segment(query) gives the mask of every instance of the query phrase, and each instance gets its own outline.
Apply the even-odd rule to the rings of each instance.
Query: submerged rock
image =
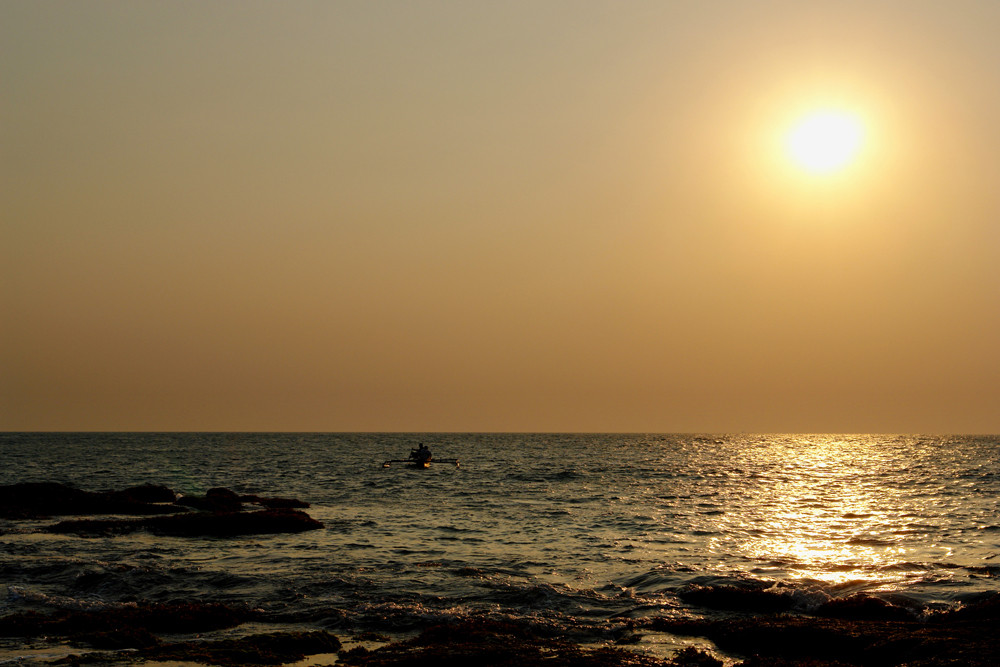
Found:
[[[142,485],[128,488],[118,491],[113,491],[107,492],[109,497],[129,502],[140,503],[174,503],[177,498],[177,494],[166,486],[147,483]]]
[[[194,496],[183,496],[176,501],[177,505],[186,506],[205,511],[218,512],[238,512],[242,510],[242,504],[238,495],[229,489],[219,487],[209,489],[204,497]]]
[[[176,500],[176,504],[205,511],[224,512],[233,512],[242,511],[244,503],[253,504],[269,509],[305,509],[310,507],[309,503],[293,498],[271,497],[263,497],[251,494],[239,495],[227,488],[218,487],[209,489],[204,496],[183,496]]]
[[[772,587],[764,588],[741,587],[729,585],[708,586],[692,585],[678,591],[678,596],[686,602],[703,607],[722,610],[756,612],[779,612],[791,610],[796,603],[791,592],[777,589]]]
[[[257,504],[270,509],[305,509],[310,507],[310,503],[292,498],[268,497],[262,497],[255,495],[242,495],[239,499],[243,502]]]
[[[217,536],[222,537],[259,534],[296,533],[323,528],[323,524],[303,512],[296,510],[259,510],[261,511],[205,514],[188,514],[148,519],[144,521],[150,531],[158,534],[180,536]]]
[[[148,641],[148,633],[183,633],[200,632],[234,627],[253,617],[251,612],[221,604],[183,603],[177,604],[122,605],[97,610],[79,611],[62,610],[47,614],[31,611],[0,617],[0,636],[15,637],[57,636],[72,637],[91,637],[99,634],[116,633],[117,641],[124,641],[127,646],[127,636],[139,637],[140,645]]]
[[[205,512],[180,514],[142,519],[69,520],[60,522],[47,528],[48,532],[103,536],[125,534],[140,530],[146,530],[158,535],[181,536],[203,536],[226,537],[261,534],[296,533],[323,528],[323,524],[303,512],[296,510],[262,510],[253,512]]]
[[[834,618],[865,620],[915,620],[914,615],[906,609],[892,604],[879,598],[862,594],[858,594],[843,598],[836,598],[822,604],[816,611],[816,615]]]
[[[31,638],[63,638],[73,645],[124,653],[94,653],[68,656],[52,664],[118,663],[118,658],[130,663],[135,658],[154,660],[168,660],[225,665],[275,665],[299,661],[309,655],[338,652],[342,646],[336,637],[324,631],[259,634],[241,638],[210,641],[169,642],[156,635],[191,634],[232,628],[248,621],[262,621],[261,613],[220,604],[183,603],[124,605],[89,611],[62,610],[47,614],[32,611],[0,617],[0,636]]]
[[[396,643],[374,650],[356,648],[341,654],[338,664],[366,667],[463,667],[470,664],[479,667],[537,666],[554,667],[664,667],[681,664],[661,660],[618,648],[585,648],[559,638],[541,636],[526,625],[479,620],[431,627],[415,639]]]
[[[224,537],[244,535],[300,532],[322,528],[323,524],[293,507],[309,507],[307,503],[295,499],[248,496],[241,497],[231,490],[219,487],[210,489],[204,497],[178,497],[170,488],[161,485],[145,484],[116,491],[94,492],[84,491],[61,483],[41,482],[0,486],[0,517],[11,519],[40,518],[52,515],[89,515],[100,514],[139,515],[147,517],[142,519],[82,519],[62,521],[46,528],[47,532],[107,536],[126,534],[139,530],[146,530],[155,534],[179,536],[215,536]],[[243,501],[266,507],[260,511],[243,512]],[[202,512],[190,512],[192,508]]]
[[[946,615],[934,622],[816,618],[797,616],[748,616],[723,620],[693,620],[643,619],[641,626],[675,634],[706,637],[724,650],[750,657],[743,663],[744,667],[756,667],[765,665],[830,667],[835,666],[894,667],[902,665],[925,667],[995,667],[1000,655],[1000,636],[995,631],[995,618],[973,622]]]
[[[324,653],[337,653],[342,646],[337,637],[324,631],[290,632],[253,635],[237,639],[175,643],[156,646],[137,652],[141,658],[162,661],[178,661],[225,665],[278,665],[304,660],[307,656]]]

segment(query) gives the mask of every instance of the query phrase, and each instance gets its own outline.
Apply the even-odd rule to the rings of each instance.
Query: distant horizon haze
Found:
[[[475,3],[435,0],[408,2],[45,3],[7,0],[0,10],[0,431],[75,431],[743,433],[1000,433],[1000,51],[1000,3],[977,0],[944,3],[771,0],[685,3],[582,1]],[[840,118],[857,119],[841,140],[834,136]],[[808,132],[791,151],[788,137],[805,125]]]

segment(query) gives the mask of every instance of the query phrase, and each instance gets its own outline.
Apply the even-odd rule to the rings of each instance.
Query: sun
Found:
[[[815,112],[803,118],[791,129],[786,138],[786,147],[790,156],[800,167],[809,172],[820,174],[830,173],[841,169],[853,162],[861,148],[864,134],[863,126],[859,118],[848,112],[832,110]]]

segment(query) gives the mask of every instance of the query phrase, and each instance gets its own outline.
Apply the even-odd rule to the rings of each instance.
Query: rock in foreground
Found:
[[[341,644],[337,637],[324,631],[290,632],[253,635],[237,639],[231,639],[165,644],[140,650],[137,654],[145,659],[160,661],[177,661],[223,665],[280,665],[300,661],[311,655],[326,653],[335,653],[340,650]]]
[[[819,618],[791,615],[752,615],[722,620],[690,620],[646,619],[641,626],[676,634],[707,637],[723,650],[750,657],[744,667],[785,666],[843,667],[847,666],[874,667],[994,667],[1000,663],[1000,636],[995,632],[1000,600],[999,593],[955,612],[941,614],[926,621],[900,620],[873,605],[864,605],[855,600],[836,611],[843,617],[852,607],[857,615],[853,618]],[[884,617],[873,619],[873,608]]]
[[[516,665],[522,667],[671,667],[680,663],[664,661],[617,648],[586,648],[558,638],[541,636],[527,626],[514,623],[501,623],[489,621],[468,621],[461,623],[431,627],[413,640],[396,643],[371,651],[359,647],[342,653],[338,664],[360,667],[465,667],[472,664],[478,667],[508,667]]]
[[[32,611],[0,617],[0,636],[17,637],[59,636],[88,638],[109,633],[120,633],[124,636],[140,631],[158,633],[192,633],[234,627],[253,617],[251,612],[220,604],[206,604],[194,603],[124,605],[89,611],[62,610],[47,614]],[[128,646],[136,645],[125,642]]]

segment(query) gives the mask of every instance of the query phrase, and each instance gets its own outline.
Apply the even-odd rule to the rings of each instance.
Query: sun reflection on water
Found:
[[[727,516],[728,529],[742,536],[736,548],[760,569],[773,575],[816,580],[834,585],[863,580],[870,584],[891,586],[900,576],[900,568],[910,560],[924,558],[936,549],[925,541],[915,545],[913,538],[919,537],[920,500],[903,493],[897,477],[907,463],[873,437],[852,436],[841,438],[823,436],[780,439],[756,440],[743,456],[752,467],[752,483],[742,504]],[[941,549],[934,556],[941,558]]]

